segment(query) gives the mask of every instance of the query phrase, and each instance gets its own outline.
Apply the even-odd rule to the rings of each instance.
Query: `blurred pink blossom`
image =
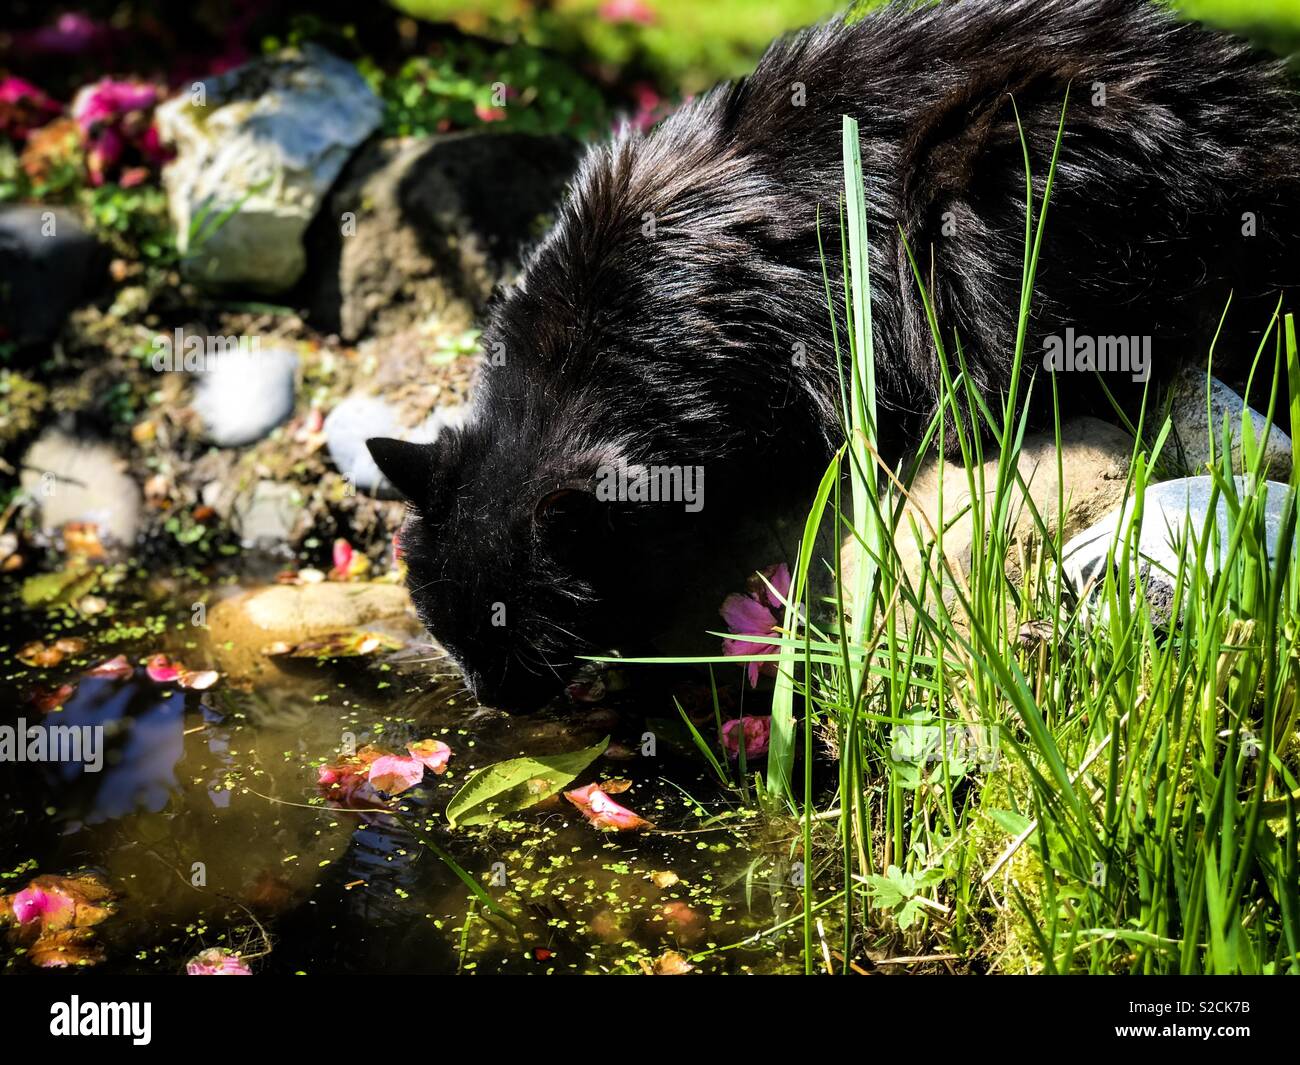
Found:
[[[619,23],[632,23],[645,26],[654,24],[657,20],[657,15],[653,8],[642,0],[605,0],[598,9],[598,16],[606,22]]]
[[[48,55],[76,56],[108,44],[114,33],[107,23],[96,20],[81,12],[67,12],[60,15],[51,23],[38,29],[19,35],[19,45],[25,51]]]
[[[769,746],[771,727],[771,717],[758,717],[746,716],[724,722],[722,728],[722,745],[729,757],[735,759],[739,758],[740,736],[744,735],[744,747],[746,759],[755,758],[766,753]]]
[[[140,161],[128,165],[139,167],[140,163],[156,166],[166,161],[171,155],[162,145],[156,129],[152,123],[152,111],[161,98],[159,87],[147,83],[106,78],[79,91],[73,106],[73,115],[82,133],[91,183],[98,186],[108,179],[119,166],[126,166],[128,153]],[[140,175],[132,174],[132,183],[139,183]]]

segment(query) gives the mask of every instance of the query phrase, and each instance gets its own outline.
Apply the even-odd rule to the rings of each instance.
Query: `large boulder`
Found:
[[[12,205],[0,207],[0,342],[23,348],[47,345],[57,337],[69,313],[90,294],[108,259],[104,249],[69,210],[45,206]]]
[[[208,611],[207,619],[213,651],[222,669],[238,676],[277,675],[281,662],[262,653],[269,645],[282,642],[296,643],[363,628],[411,639],[420,633],[406,589],[397,584],[378,582],[327,582],[318,584],[276,585],[245,592],[218,602]]]
[[[1060,473],[1054,436],[1050,433],[1029,434],[1024,438],[1017,469],[1028,490],[1013,489],[1014,538],[1022,542],[1033,536],[1036,526],[1029,502],[1045,522],[1049,535],[1056,536],[1062,528],[1064,540],[1096,521],[1123,500],[1133,438],[1115,426],[1088,416],[1066,422],[1061,429]],[[951,565],[962,574],[969,573],[974,548],[970,490],[966,470],[959,461],[940,462],[938,458],[928,458],[910,487],[913,515],[924,539],[928,538],[927,524],[915,511],[919,510],[935,529],[940,527],[939,496],[942,485],[943,521],[951,526],[943,535],[943,550]],[[907,572],[915,580],[921,575],[924,544],[916,541],[906,514],[898,534],[897,550]],[[998,459],[994,453],[974,480],[987,486],[986,511],[996,482]],[[1064,497],[1064,515],[1058,513],[1060,498]]]
[[[213,78],[158,107],[157,122],[162,137],[176,145],[177,157],[163,172],[179,246],[188,276],[213,286],[235,286],[272,294],[285,291],[297,282],[306,268],[303,234],[353,151],[380,125],[383,105],[351,64],[312,44],[251,62]]]
[[[495,286],[513,276],[522,246],[542,235],[578,160],[578,145],[569,138],[518,133],[463,132],[408,140],[376,141],[360,152],[344,173],[316,229],[314,255],[323,266],[312,283],[312,313],[317,325],[352,341],[368,333],[391,333],[455,308],[461,318],[470,318],[483,307]]]

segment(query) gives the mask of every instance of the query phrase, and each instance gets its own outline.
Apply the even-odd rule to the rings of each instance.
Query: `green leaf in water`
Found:
[[[98,581],[98,572],[74,565],[62,571],[32,576],[23,581],[21,594],[25,606],[30,607],[46,606],[51,607],[72,602],[93,590]]]
[[[525,809],[553,795],[570,783],[607,748],[610,737],[606,737],[599,743],[583,750],[547,756],[515,758],[473,772],[447,806],[446,814],[450,827],[456,827],[489,824],[503,815]]]

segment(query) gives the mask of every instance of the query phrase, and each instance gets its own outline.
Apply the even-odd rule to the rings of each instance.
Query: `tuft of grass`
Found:
[[[764,806],[777,817],[797,819],[805,864],[802,919],[781,928],[802,931],[805,972],[826,967],[824,920],[838,924],[839,972],[885,953],[936,959],[957,970],[1059,973],[1300,973],[1299,740],[1296,698],[1300,589],[1296,576],[1296,492],[1265,482],[1261,449],[1247,432],[1235,470],[1226,426],[1206,428],[1220,434],[1206,519],[1181,532],[1175,602],[1158,611],[1145,594],[1154,574],[1136,551],[1148,493],[1171,430],[1167,420],[1136,426],[1125,513],[1096,584],[1080,596],[1062,574],[1063,522],[1051,522],[1034,507],[1019,470],[1031,386],[1024,357],[1034,282],[1060,145],[1060,133],[1038,202],[1026,148],[1025,258],[1011,382],[997,409],[984,402],[967,377],[959,338],[946,345],[920,267],[912,264],[943,374],[944,401],[918,452],[959,453],[971,504],[930,520],[911,503],[909,486],[920,461],[887,469],[876,448],[866,215],[856,125],[844,119],[845,213],[841,223],[848,333],[843,384],[845,442],[826,471],[805,525],[779,646]],[[1292,317],[1275,314],[1261,356],[1273,343],[1294,424],[1300,424],[1300,356]],[[945,550],[945,533],[966,514],[974,527],[969,563]],[[813,766],[817,736],[829,737],[839,759],[832,785],[821,784]],[[898,550],[909,538],[920,545],[924,566],[909,573]],[[833,559],[820,558],[817,537],[829,527],[843,548]],[[1059,477],[1063,465],[1059,414],[1055,421]],[[815,595],[824,569],[830,591]]]

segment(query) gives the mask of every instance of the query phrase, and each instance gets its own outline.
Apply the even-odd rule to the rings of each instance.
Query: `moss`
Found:
[[[16,443],[36,430],[48,405],[49,396],[46,388],[13,371],[2,371],[0,375],[0,451],[7,450]]]

